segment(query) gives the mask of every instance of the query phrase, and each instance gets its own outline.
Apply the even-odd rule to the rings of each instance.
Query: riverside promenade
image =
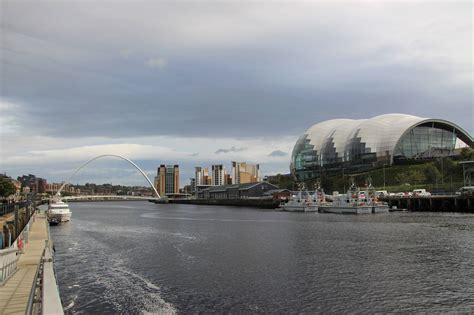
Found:
[[[36,213],[30,222],[30,229],[28,237],[28,242],[25,242],[23,253],[21,254],[17,263],[17,270],[6,282],[0,289],[0,314],[32,314],[41,312],[45,314],[63,314],[63,312],[55,279],[52,273],[52,279],[49,271],[52,267],[51,247],[49,243],[48,223],[45,214]],[[38,294],[36,283],[39,269],[43,270],[41,278],[39,277],[41,285],[39,286],[41,294]],[[32,305],[36,302],[36,306]]]

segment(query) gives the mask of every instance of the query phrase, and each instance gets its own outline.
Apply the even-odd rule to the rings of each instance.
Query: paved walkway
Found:
[[[45,246],[45,242],[48,238],[47,225],[45,214],[36,214],[35,221],[30,228],[29,237],[29,242],[24,245],[24,254],[21,254],[18,263],[18,270],[6,283],[3,287],[0,287],[0,314],[25,314],[26,309],[30,292],[33,285],[33,280]]]

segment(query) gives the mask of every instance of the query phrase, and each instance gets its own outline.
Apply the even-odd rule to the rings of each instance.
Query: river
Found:
[[[55,265],[63,304],[68,314],[227,313],[310,313],[443,312],[474,312],[474,215],[457,213],[397,212],[373,215],[347,215],[281,212],[248,208],[167,204],[136,202],[104,202],[70,203],[72,222],[50,228],[55,247]]]

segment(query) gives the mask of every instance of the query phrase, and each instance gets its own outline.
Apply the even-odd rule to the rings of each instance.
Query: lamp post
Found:
[[[442,156],[441,159],[441,184],[444,185],[444,160]],[[444,190],[444,187],[443,188]]]
[[[385,168],[386,164],[384,162],[383,167],[383,187],[385,191],[386,188],[386,181],[385,172]]]
[[[342,172],[343,184],[344,189],[343,192],[346,192],[345,187],[344,172],[345,168],[342,168]]]

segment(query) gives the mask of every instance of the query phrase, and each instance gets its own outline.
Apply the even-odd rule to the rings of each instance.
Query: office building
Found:
[[[232,161],[232,184],[236,184],[253,183],[261,181],[261,177],[260,173],[259,164],[249,164],[245,162],[238,162]]]
[[[221,165],[212,165],[211,170],[212,168],[212,180],[211,185],[217,186],[224,185],[225,185],[225,180],[226,170],[224,166],[220,164]]]
[[[155,178],[155,182],[156,188],[158,192],[161,196],[165,196],[171,194],[179,194],[179,165],[161,165],[157,170],[157,175]]]

